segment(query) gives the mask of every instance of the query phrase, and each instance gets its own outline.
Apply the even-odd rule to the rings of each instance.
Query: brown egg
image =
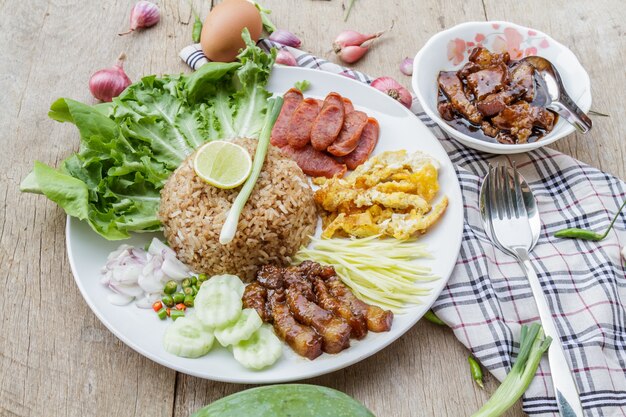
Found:
[[[253,4],[245,0],[225,0],[213,8],[207,17],[204,23],[201,35],[201,44],[203,52],[211,61],[226,62],[233,62],[238,54],[240,49],[246,47],[241,35],[243,28],[248,28],[252,39],[256,42],[260,37],[262,30],[262,22],[260,13]]]

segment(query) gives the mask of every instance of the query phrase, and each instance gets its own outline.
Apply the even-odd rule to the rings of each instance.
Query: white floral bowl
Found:
[[[484,141],[462,133],[446,123],[440,116],[437,110],[438,87],[437,82],[438,73],[443,70],[457,70],[466,62],[470,51],[477,45],[483,45],[491,51],[501,52],[508,51],[512,59],[516,60],[531,55],[538,55],[549,59],[560,73],[565,88],[570,96],[585,113],[589,110],[592,102],[589,76],[575,56],[569,49],[542,32],[508,22],[498,21],[488,22],[467,22],[435,34],[421,49],[415,57],[412,85],[417,97],[428,116],[432,119],[446,132],[467,146],[481,151],[498,154],[511,154],[525,152],[547,145],[574,132],[575,128],[561,117],[551,132],[533,143],[519,144],[504,144]]]

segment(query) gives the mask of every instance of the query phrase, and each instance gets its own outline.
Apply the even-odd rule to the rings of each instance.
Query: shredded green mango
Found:
[[[418,284],[439,279],[432,275],[430,269],[419,265],[416,260],[431,258],[425,246],[413,240],[382,239],[378,235],[360,239],[355,238],[345,239],[325,239],[313,238],[310,247],[302,247],[295,257],[296,262],[309,260],[333,266],[341,279],[353,292],[360,299],[401,314],[408,304],[421,304],[422,298],[429,294],[430,290]]]

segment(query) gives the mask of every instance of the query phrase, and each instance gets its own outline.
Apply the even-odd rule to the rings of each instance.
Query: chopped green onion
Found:
[[[167,315],[167,311],[166,308],[162,308],[157,312],[158,317],[162,320],[166,319]]]
[[[166,294],[166,295],[163,296],[162,299],[163,304],[167,306],[167,307],[171,307],[175,304],[172,296]]]
[[[183,310],[179,310],[175,309],[170,311],[170,316],[174,321],[181,317],[184,317],[185,315],[185,314]]]
[[[186,295],[180,292],[177,292],[172,295],[173,300],[175,304],[178,304],[184,301]]]
[[[194,296],[192,295],[188,295],[184,297],[184,305],[188,307],[193,307],[194,305]]]
[[[439,279],[431,274],[431,270],[416,263],[418,258],[431,258],[425,247],[413,240],[381,239],[379,235],[360,239],[323,239],[313,238],[310,248],[302,247],[295,257],[296,261],[312,260],[320,263],[332,265],[341,279],[353,292],[357,297],[400,314],[407,304],[420,304],[423,297],[430,293],[429,289],[420,287],[419,283],[433,281]]]
[[[178,286],[177,282],[173,280],[169,280],[165,285],[164,290],[163,290],[165,294],[172,294],[177,291]]]
[[[514,404],[524,393],[530,384],[534,377],[542,356],[548,349],[552,340],[550,336],[544,337],[543,330],[540,324],[534,323],[529,327],[525,325],[521,328],[519,353],[512,369],[495,392],[479,411],[472,415],[472,417],[496,417],[500,416]]]
[[[440,325],[442,326],[446,326],[446,323],[444,322],[437,316],[435,314],[432,310],[428,310],[424,315],[423,317],[428,321],[434,324]]]
[[[220,233],[219,242],[223,245],[230,243],[236,234],[239,217],[260,175],[265,159],[268,150],[272,128],[280,112],[283,102],[283,98],[279,96],[268,100],[268,106],[263,127],[259,137],[251,172],[241,189],[228,213],[227,217]]]

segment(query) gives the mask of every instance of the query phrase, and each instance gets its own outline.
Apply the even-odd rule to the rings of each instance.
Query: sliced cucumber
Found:
[[[181,317],[172,323],[166,330],[163,339],[163,346],[166,351],[177,356],[192,358],[197,358],[203,356],[209,352],[213,344],[214,338],[213,334],[208,330],[198,321],[189,317]]]
[[[194,300],[195,316],[206,326],[213,328],[222,328],[236,321],[241,313],[242,307],[242,302],[241,297],[237,291],[226,285],[221,284],[207,285],[203,284],[200,289]]]
[[[247,368],[258,370],[262,369],[273,364],[279,359],[282,354],[282,344],[269,325],[264,324],[247,340],[241,342],[233,346],[233,354],[236,360]]]
[[[242,311],[240,316],[233,324],[222,329],[216,329],[214,334],[219,343],[223,346],[233,345],[248,339],[253,335],[255,331],[259,329],[263,323],[256,310],[248,308]]]
[[[216,285],[220,286],[224,285],[236,291],[239,295],[239,297],[242,297],[245,289],[245,285],[237,275],[224,274],[222,275],[217,275],[210,278],[201,285],[204,286],[212,286]]]

